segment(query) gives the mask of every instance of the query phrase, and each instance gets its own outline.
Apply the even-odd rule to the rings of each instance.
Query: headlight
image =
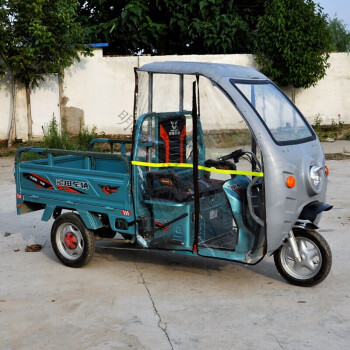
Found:
[[[312,185],[314,186],[316,190],[319,190],[321,187],[321,178],[322,180],[321,174],[322,168],[324,167],[315,165],[310,168],[310,174],[309,174],[311,181]]]

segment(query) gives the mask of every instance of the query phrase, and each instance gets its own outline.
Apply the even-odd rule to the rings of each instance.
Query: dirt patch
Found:
[[[349,160],[350,158],[350,154],[348,153],[331,153],[329,154],[325,154],[326,161],[327,160]]]
[[[330,125],[313,125],[313,127],[318,136],[321,142],[322,141],[326,141],[327,139],[340,140],[350,140],[350,124],[338,123],[334,123]]]
[[[32,245],[26,246],[25,251],[26,252],[37,252],[41,251],[41,250],[43,246],[39,244],[34,244]]]

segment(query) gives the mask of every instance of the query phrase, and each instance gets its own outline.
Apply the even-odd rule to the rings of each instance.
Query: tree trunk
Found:
[[[64,119],[65,113],[64,113],[66,105],[66,101],[62,98],[64,98],[63,93],[63,73],[61,72],[58,76],[59,94],[59,112],[60,114],[58,119],[61,127],[61,130],[65,129],[65,121]]]
[[[295,104],[296,90],[293,84],[292,87],[292,100],[293,104]]]
[[[297,126],[296,110],[293,107],[293,128],[296,128]],[[292,101],[295,106],[295,104],[296,90],[293,84],[292,87]]]
[[[31,95],[29,85],[26,84],[26,91],[27,109],[27,113],[28,131],[28,139],[31,140],[32,138],[32,124],[33,124],[32,120],[31,107]]]
[[[12,114],[10,126],[8,134],[8,147],[11,147],[13,142],[17,137],[16,130],[16,109],[17,89],[17,80],[14,76],[13,79],[13,86],[12,105]]]

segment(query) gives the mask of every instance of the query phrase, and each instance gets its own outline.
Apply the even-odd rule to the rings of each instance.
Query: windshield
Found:
[[[231,80],[231,83],[239,90],[255,109],[274,139],[278,144],[297,143],[303,141],[308,141],[315,138],[311,128],[300,113],[286,97],[271,83],[238,83]]]

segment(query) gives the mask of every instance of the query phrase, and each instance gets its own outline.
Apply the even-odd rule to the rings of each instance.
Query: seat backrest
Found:
[[[158,140],[164,142],[159,142],[158,150],[158,154],[159,162],[172,163],[186,163],[186,117],[183,115],[172,115],[170,116],[163,116],[158,118]]]

